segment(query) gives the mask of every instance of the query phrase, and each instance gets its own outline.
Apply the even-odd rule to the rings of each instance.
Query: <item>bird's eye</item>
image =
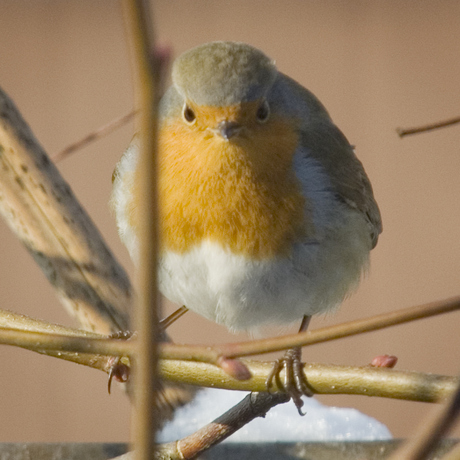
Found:
[[[189,124],[193,124],[196,120],[196,116],[193,110],[191,109],[189,105],[185,104],[183,110],[183,117],[185,121]]]
[[[268,102],[264,100],[259,107],[256,113],[257,120],[261,123],[263,123],[267,121],[269,117],[270,113],[270,108]]]

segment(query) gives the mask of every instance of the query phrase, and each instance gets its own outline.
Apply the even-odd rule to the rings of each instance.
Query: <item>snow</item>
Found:
[[[271,409],[264,418],[255,419],[228,438],[225,442],[277,442],[322,441],[371,441],[392,439],[391,433],[385,425],[370,417],[352,408],[342,408],[330,407],[323,405],[313,398],[304,398],[305,404],[302,409],[307,414],[301,418],[292,402],[279,405]],[[204,389],[198,393],[197,397],[189,404],[177,410],[174,419],[166,425],[158,435],[158,442],[168,442],[182,438],[192,433],[221,415],[244,398],[247,393],[233,391],[213,389]]]

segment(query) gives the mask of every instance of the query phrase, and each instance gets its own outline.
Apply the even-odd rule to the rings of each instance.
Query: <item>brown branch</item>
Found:
[[[264,417],[268,411],[276,405],[288,402],[290,398],[284,394],[252,393],[248,395],[239,403],[209,424],[190,435],[177,441],[158,445],[154,458],[156,460],[187,460],[195,458],[230,436],[242,427],[253,420],[258,417]],[[129,452],[121,456],[115,458],[112,460],[132,460],[136,452]]]
[[[155,401],[158,397],[160,386],[157,368],[158,356],[158,344],[160,340],[159,313],[160,308],[157,279],[158,243],[157,160],[158,106],[161,92],[163,69],[167,63],[166,56],[155,51],[153,20],[149,0],[124,0],[125,21],[131,40],[133,71],[137,81],[135,85],[136,105],[140,112],[140,140],[141,152],[136,180],[139,184],[141,196],[147,197],[140,204],[140,237],[138,281],[138,299],[135,312],[135,323],[138,336],[138,351],[135,363],[134,393],[135,407],[132,423],[137,460],[146,460],[151,459],[155,449],[155,432],[159,425],[159,413],[155,409]]]
[[[448,433],[459,416],[460,412],[460,386],[457,386],[456,390],[445,404],[440,408],[436,408],[435,412],[429,416],[428,420],[424,420],[416,436],[401,447],[388,460],[424,460],[428,458],[430,454],[434,451],[440,439]]]
[[[451,450],[451,451],[441,458],[441,460],[459,460],[460,458],[460,443],[457,443]]]
[[[447,397],[455,388],[457,382],[456,378],[411,372],[405,372],[384,368],[335,366],[309,363],[304,368],[310,385],[315,393],[328,394],[358,394],[409,400],[436,402]],[[107,355],[116,354],[125,357],[127,351],[132,352],[133,344],[118,340],[110,340],[96,334],[53,325],[12,313],[0,312],[0,343],[19,346],[52,356],[86,365],[107,372]],[[267,388],[265,382],[273,363],[245,360],[244,364],[248,367],[252,375],[250,380],[239,381],[231,377],[221,369],[211,364],[186,361],[162,359],[160,363],[160,371],[163,378],[178,383],[245,391],[263,391]],[[187,401],[191,398],[180,391],[177,397],[172,395],[178,403]],[[19,319],[24,330],[12,329]],[[125,363],[129,365],[127,357]],[[101,337],[97,339],[88,337]]]
[[[161,445],[158,454],[158,459],[192,459],[227,438],[248,423],[258,417],[264,417],[268,411],[276,405],[288,402],[290,398],[286,394],[252,393],[248,395],[239,403],[209,424],[192,434],[178,441]]]
[[[128,277],[113,256],[93,223],[42,148],[8,96],[0,90],[0,213],[34,258],[54,288],[61,301],[84,329],[107,333],[130,328],[128,314],[131,302],[132,292]]]
[[[410,128],[397,128],[396,130],[398,134],[401,138],[410,135],[426,132],[454,125],[455,124],[460,123],[460,117],[456,117],[451,119],[431,124]]]
[[[121,117],[115,119],[87,135],[81,139],[69,145],[59,152],[51,156],[51,159],[56,163],[66,158],[77,151],[85,147],[91,143],[106,136],[133,120],[136,113],[135,111],[131,111],[131,112]]]
[[[460,296],[399,310],[367,318],[306,332],[267,339],[221,345],[212,348],[221,355],[230,358],[260,354],[287,349],[297,346],[306,346],[382,329],[392,326],[459,310],[460,306]],[[212,358],[211,353],[203,351],[203,357]],[[186,360],[185,354],[180,357]]]
[[[0,343],[24,348],[38,353],[72,362],[108,373],[111,367],[113,351],[111,347],[107,354],[103,353],[105,344],[114,342],[121,345],[126,341],[120,340],[108,340],[106,336],[96,333],[53,324],[8,311],[0,310]],[[197,390],[196,388],[180,383],[169,383],[162,386],[161,397],[157,401],[157,406],[161,413],[161,421],[171,420],[175,408],[182,406],[192,400]],[[93,353],[93,350],[89,351],[85,345],[85,339],[95,339],[101,346],[100,353]],[[120,352],[117,356],[123,356],[120,362],[129,367],[130,361],[126,354]]]
[[[452,377],[382,368],[342,366],[329,364],[307,363],[303,368],[310,387],[315,394],[343,394],[373,396],[395,399],[428,402],[438,402],[448,397],[455,389],[458,382],[458,378]],[[160,360],[160,371],[164,379],[195,385],[217,388],[244,391],[258,391],[262,392],[266,390],[266,379],[272,368],[274,363],[251,360],[243,361],[250,371],[252,375],[251,379],[243,381],[236,380],[217,367],[210,364],[173,360]],[[276,390],[282,391],[278,381]],[[284,377],[283,372],[280,377],[281,382]]]
[[[75,351],[71,344],[72,339],[81,339],[83,342],[85,338],[101,339],[106,336],[93,332],[75,329],[53,324],[8,311],[0,310],[0,343],[24,348],[42,354],[84,365],[106,372],[108,372],[108,366],[109,356],[100,354],[86,353],[83,350]],[[39,345],[41,341],[48,342],[48,348],[39,349]],[[63,350],[62,342],[66,342],[71,349],[68,351]],[[50,346],[52,340],[57,338],[54,345]]]
[[[169,316],[165,318],[160,321],[160,326],[164,329],[166,329],[175,322],[179,319],[186,313],[188,312],[188,308],[184,306],[182,306],[176,310],[171,314]]]
[[[319,329],[305,333],[267,339],[245,342],[212,346],[186,345],[162,343],[160,353],[160,357],[164,359],[171,359],[197,361],[219,366],[223,358],[233,358],[292,348],[294,346],[303,346],[310,345],[381,329],[400,324],[458,310],[460,306],[460,297],[455,297],[449,299],[387,313],[368,318]],[[91,352],[95,354],[130,355],[134,354],[135,340],[128,342],[124,341],[87,339],[79,344],[75,342],[73,351],[80,351]],[[19,327],[16,325],[10,324],[5,327]],[[42,347],[48,346],[43,342]],[[51,348],[57,345],[51,344]],[[53,342],[58,339],[52,338]]]

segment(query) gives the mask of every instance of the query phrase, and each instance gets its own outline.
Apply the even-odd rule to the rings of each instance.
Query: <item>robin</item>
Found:
[[[309,91],[276,68],[274,61],[252,46],[234,42],[212,42],[189,50],[176,59],[172,68],[172,85],[161,100],[158,146],[158,178],[160,242],[159,287],[165,297],[233,330],[253,330],[269,324],[280,325],[302,320],[301,330],[305,330],[312,315],[326,312],[337,307],[359,282],[382,230],[380,213],[368,178],[351,145],[333,122],[321,102]],[[141,196],[137,183],[139,147],[136,137],[121,158],[114,175],[112,203],[115,210],[119,234],[135,262],[138,257],[139,202],[149,197]],[[275,375],[284,365],[290,378],[284,383],[300,411],[302,394],[311,394],[302,372],[300,349],[293,349],[280,361],[267,381],[269,388]]]

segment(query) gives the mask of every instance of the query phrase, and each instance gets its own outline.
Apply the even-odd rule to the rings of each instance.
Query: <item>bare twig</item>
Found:
[[[251,393],[245,397],[242,401],[233,407],[228,411],[204,427],[198,430],[194,433],[180,440],[168,443],[158,445],[156,453],[154,457],[155,460],[187,460],[195,458],[200,454],[208,450],[228,437],[242,427],[253,420],[258,417],[264,417],[268,411],[276,405],[288,402],[290,398],[285,394]],[[133,460],[134,452],[129,452],[112,460]]]
[[[135,86],[136,106],[140,111],[140,143],[141,147],[140,166],[136,174],[142,196],[146,198],[140,202],[140,242],[138,280],[138,302],[135,316],[138,335],[138,351],[135,364],[135,408],[133,420],[133,429],[137,460],[147,460],[151,458],[155,449],[155,432],[159,424],[159,412],[154,410],[155,403],[160,387],[157,369],[159,333],[159,299],[157,281],[158,237],[157,170],[158,106],[161,90],[163,68],[167,63],[166,56],[156,52],[154,44],[153,20],[149,0],[125,0],[124,5],[126,24],[130,35],[133,54],[133,71],[137,80]]]
[[[455,389],[458,382],[458,378],[452,377],[382,368],[342,366],[329,364],[307,363],[303,368],[313,392],[319,394],[349,394],[382,397],[386,398],[427,402],[438,402],[448,397]],[[266,379],[273,366],[273,362],[264,362],[252,360],[242,360],[252,374],[251,380],[239,381],[231,377],[220,369],[210,364],[165,359],[160,361],[160,371],[164,379],[190,384],[225,389],[245,391],[258,391],[262,392],[266,390]],[[284,376],[282,373],[279,380],[283,381]],[[277,390],[282,391],[277,382]]]
[[[455,388],[458,381],[454,378],[420,373],[396,371],[387,368],[355,367],[314,364],[309,364],[304,367],[310,384],[315,392],[325,394],[358,394],[419,401],[434,402],[446,398]],[[104,338],[96,334],[53,325],[16,314],[3,312],[0,316],[0,343],[18,346],[102,370],[108,372],[107,355],[115,354],[121,356],[126,356],[133,352],[135,344],[124,341]],[[165,379],[179,383],[246,391],[263,391],[267,388],[265,382],[273,363],[245,360],[244,364],[249,368],[252,376],[250,380],[242,381],[236,380],[214,365],[195,362],[163,359],[160,363],[160,372]],[[189,400],[191,396],[187,396],[181,385],[177,397],[173,392],[168,390],[168,396],[179,404]],[[10,329],[21,319],[25,330]],[[123,362],[129,366],[129,358],[123,358]]]
[[[136,113],[135,111],[131,111],[131,112],[113,120],[105,125],[92,132],[81,139],[69,145],[59,152],[51,156],[51,159],[56,163],[62,160],[93,142],[108,135],[129,122],[133,119]]]
[[[100,339],[106,337],[100,334],[88,331],[80,330],[53,324],[8,311],[0,310],[0,343],[3,344],[16,346],[31,350],[39,353],[84,365],[107,372],[109,356],[100,354],[86,353],[81,349],[77,352],[71,344],[72,340],[80,339],[83,343],[85,338]],[[46,346],[42,349],[38,348],[41,342],[47,343],[48,347]],[[64,343],[69,345],[70,351],[66,351]]]
[[[167,317],[161,320],[160,322],[160,326],[164,329],[166,329],[172,324],[184,315],[188,311],[188,307],[182,306],[176,310],[171,314]]]
[[[441,460],[459,460],[460,458],[460,442],[456,444],[456,445],[453,449],[444,456],[443,456]]]
[[[162,344],[160,357],[170,359],[191,360],[214,364],[218,367],[222,357],[229,358],[235,358],[257,354],[262,354],[291,348],[295,346],[307,346],[382,329],[392,326],[459,310],[460,306],[460,296],[391,312],[364,319],[357,320],[311,331],[267,339],[211,346],[168,344]]]
[[[239,403],[209,424],[192,434],[178,441],[162,445],[159,450],[160,458],[171,458],[160,455],[164,453],[174,458],[187,459],[191,459],[227,438],[249,422],[258,417],[264,417],[269,410],[276,405],[288,402],[290,398],[288,395],[280,393],[275,394],[263,393],[252,393],[248,395]]]
[[[450,312],[458,310],[460,306],[460,297],[448,299],[392,312],[368,318],[319,329],[304,333],[253,341],[210,346],[170,344],[166,343],[162,344],[160,352],[161,358],[204,362],[219,366],[222,358],[233,358],[292,348],[294,346],[303,346],[315,344],[385,328],[391,326]],[[85,351],[97,354],[130,355],[134,354],[135,341],[126,342],[114,341],[87,340],[81,345]],[[7,327],[19,327],[9,323]],[[46,347],[46,341],[40,345]],[[73,349],[73,351],[82,351],[82,349]],[[73,346],[77,347],[77,341]],[[46,340],[45,335],[42,340]]]
[[[426,132],[446,127],[451,126],[455,124],[460,123],[460,117],[456,117],[451,119],[431,124],[410,128],[397,128],[396,130],[398,134],[401,138],[410,135]]]
[[[435,412],[431,414],[428,420],[424,420],[416,436],[405,444],[392,455],[388,460],[425,460],[433,451],[442,437],[446,435],[460,414],[460,385],[445,404],[440,408],[436,408]]]
[[[311,331],[267,339],[223,345],[213,348],[223,356],[231,358],[267,353],[291,348],[297,346],[311,345],[368,332],[374,331],[424,318],[455,311],[460,310],[460,296],[399,310],[367,318]]]
[[[108,340],[106,336],[97,333],[75,329],[53,324],[8,311],[0,310],[0,343],[22,347],[42,354],[76,363],[109,373],[111,365],[113,351],[111,347],[108,353],[104,354],[104,346]],[[157,400],[157,406],[161,413],[161,417],[163,421],[171,419],[175,409],[191,401],[196,393],[197,388],[179,383],[162,384],[161,395]],[[84,339],[95,339],[100,346],[100,353],[88,352]],[[126,353],[121,352],[116,354],[121,357],[121,363],[127,366],[131,363]],[[113,340],[109,341],[119,345],[127,343],[123,340]],[[44,344],[43,348],[39,347]]]

